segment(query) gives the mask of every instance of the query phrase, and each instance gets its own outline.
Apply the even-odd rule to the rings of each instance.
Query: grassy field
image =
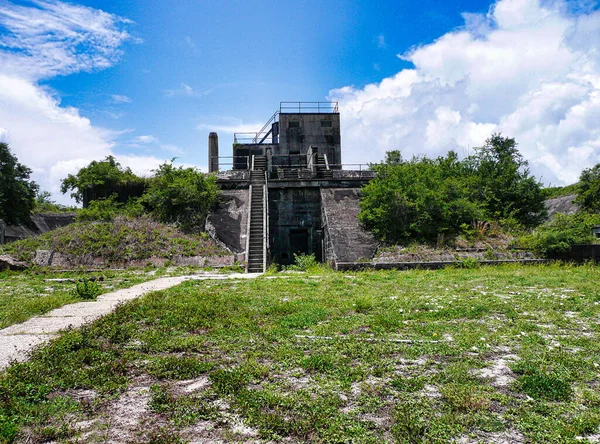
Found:
[[[154,443],[234,441],[317,442],[582,442],[598,440],[600,432],[600,269],[593,266],[506,266],[468,270],[449,269],[437,271],[279,274],[248,281],[191,281],[166,291],[153,293],[120,307],[116,312],[78,331],[69,331],[46,348],[39,349],[28,363],[13,364],[0,379],[0,442],[127,442]]]
[[[96,283],[100,294],[128,287],[163,276],[186,274],[192,272],[188,269],[179,268],[161,269],[108,271],[96,272],[57,272],[41,269],[30,272],[0,272],[0,329],[26,320],[36,315],[40,315],[67,304],[82,301],[82,296],[76,292],[76,283],[84,279],[91,280]]]

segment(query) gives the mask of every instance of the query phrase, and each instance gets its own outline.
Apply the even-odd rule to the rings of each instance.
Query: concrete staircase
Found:
[[[265,204],[265,193],[266,181],[265,177],[266,161],[266,157],[262,156],[254,156],[254,161],[253,168],[250,173],[250,177],[251,201],[250,206],[248,252],[247,253],[247,269],[248,273],[264,272],[266,267],[265,260],[265,251],[267,239],[265,235],[266,231]]]
[[[333,174],[332,170],[328,167],[325,157],[325,155],[317,155],[317,177],[320,178],[328,179],[333,178]]]

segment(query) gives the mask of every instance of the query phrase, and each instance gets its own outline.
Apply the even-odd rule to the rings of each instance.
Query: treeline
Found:
[[[216,204],[219,193],[214,176],[205,174],[194,168],[175,167],[171,162],[166,162],[154,170],[154,175],[148,178],[143,178],[135,175],[130,168],[123,168],[112,155],[101,161],[93,161],[77,173],[62,180],[61,193],[71,192],[71,196],[78,202],[87,204],[78,214],[78,220],[110,220],[119,215],[138,217],[144,215],[152,216],[157,221],[175,225],[185,232],[203,231],[206,218],[212,206]]]
[[[600,219],[597,215],[600,210],[600,164],[583,172],[579,184],[571,187],[578,193],[577,200],[584,210],[580,215],[571,217],[560,216],[557,227],[545,222],[548,215],[543,201],[550,196],[537,179],[531,175],[527,162],[518,151],[516,140],[494,133],[482,146],[474,149],[474,154],[460,160],[455,152],[451,151],[446,156],[433,159],[422,156],[404,159],[399,151],[387,152],[385,162],[371,166],[378,174],[362,191],[360,221],[386,244],[404,244],[419,242],[451,243],[456,237],[472,233],[475,228],[487,226],[491,223],[505,231],[519,235],[523,245],[546,253],[565,249],[578,241],[590,241],[592,224]],[[555,231],[574,227],[566,241]],[[551,236],[541,234],[550,232]]]
[[[138,217],[146,214],[158,221],[176,226],[186,232],[203,231],[206,218],[212,206],[217,202],[219,191],[213,175],[205,174],[194,168],[175,167],[172,162],[165,162],[156,169],[151,177],[140,177],[134,174],[131,169],[122,167],[112,155],[101,161],[93,161],[74,175],[68,175],[61,183],[61,193],[69,193],[76,202],[85,204],[83,209],[70,208],[55,204],[50,198],[50,193],[42,190],[30,177],[32,170],[20,163],[10,150],[8,144],[0,142],[0,220],[9,225],[28,224],[31,219],[32,212],[52,212],[68,210],[77,210],[77,220],[110,220],[119,215]]]
[[[475,221],[497,221],[504,225],[530,227],[540,224],[546,217],[542,186],[530,173],[526,162],[518,151],[515,140],[495,133],[472,155],[460,160],[455,152],[451,151],[447,156],[431,159],[423,156],[405,160],[398,151],[389,152],[384,163],[372,166],[378,176],[363,188],[360,219],[379,239],[388,243],[404,243],[408,241],[439,241],[440,237],[450,239],[462,233]]]

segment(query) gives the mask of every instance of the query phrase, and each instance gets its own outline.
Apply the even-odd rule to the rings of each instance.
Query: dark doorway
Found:
[[[304,228],[299,228],[295,229],[289,229],[289,237],[290,253],[293,258],[293,254],[305,254],[307,255],[311,253],[311,249],[310,234],[308,229]]]

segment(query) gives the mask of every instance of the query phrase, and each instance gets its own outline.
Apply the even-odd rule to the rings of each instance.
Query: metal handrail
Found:
[[[249,186],[248,212],[247,220],[246,243],[246,259],[245,272],[248,273],[249,265],[250,241],[251,218],[252,210],[252,191],[253,187],[251,183]]]
[[[299,113],[305,112],[330,113],[339,113],[339,109],[338,102],[288,102],[284,101],[280,103],[280,113],[285,113],[284,109],[285,110],[291,110],[296,111]]]
[[[269,239],[268,222],[269,224],[268,215],[268,197],[267,178],[267,174],[266,170],[264,171],[265,181],[263,187],[263,242],[263,272],[267,271],[266,270],[267,264],[267,251],[269,244]]]

